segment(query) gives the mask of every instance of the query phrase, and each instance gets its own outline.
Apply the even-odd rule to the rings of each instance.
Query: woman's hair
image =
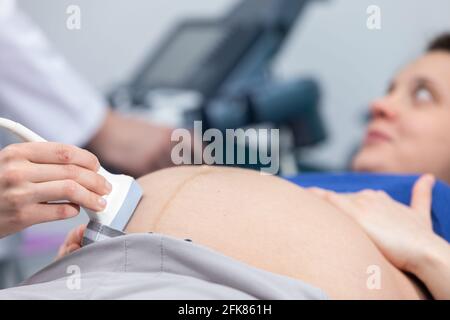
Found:
[[[428,47],[428,52],[435,51],[446,51],[450,54],[450,33],[444,33],[439,36],[432,41]]]

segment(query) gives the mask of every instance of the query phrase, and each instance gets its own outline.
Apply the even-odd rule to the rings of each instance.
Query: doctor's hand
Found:
[[[99,161],[94,155],[87,151],[73,146],[48,142],[40,143],[25,143],[10,145],[0,151],[0,238],[19,231],[32,225],[50,221],[70,218],[79,214],[79,205],[95,211],[102,211],[106,204],[101,196],[110,193],[111,187],[103,177],[96,173],[99,168]],[[56,201],[67,201],[71,203],[47,203]]]
[[[170,157],[171,151],[171,139],[172,129],[167,127],[157,125],[138,119],[121,115],[112,111],[107,116],[102,127],[96,135],[90,142],[87,147],[97,155],[98,155],[102,163],[135,177],[139,177],[145,174],[168,167],[173,165]]]

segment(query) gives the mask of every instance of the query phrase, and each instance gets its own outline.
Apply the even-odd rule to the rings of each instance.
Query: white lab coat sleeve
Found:
[[[33,24],[30,19],[17,9],[13,0],[0,0],[0,116],[19,122],[28,127],[50,141],[57,141],[82,146],[86,145],[99,129],[103,123],[107,110],[107,102],[83,80],[50,45],[38,27]]]

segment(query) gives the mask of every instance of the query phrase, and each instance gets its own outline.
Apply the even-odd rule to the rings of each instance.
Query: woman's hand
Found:
[[[315,193],[355,220],[364,230],[388,260],[399,269],[414,274],[423,281],[435,299],[450,299],[450,247],[448,243],[433,232],[432,227],[431,214],[432,192],[435,180],[431,175],[425,175],[418,179],[413,188],[411,206],[405,206],[395,201],[383,192],[368,190],[353,194],[340,194],[320,189],[310,189]]]
[[[0,238],[18,231],[35,224],[73,217],[79,213],[79,205],[95,211],[102,211],[106,204],[102,196],[111,192],[111,187],[105,178],[96,173],[99,168],[98,159],[91,153],[73,146],[48,142],[40,143],[26,143],[10,145],[0,151]],[[56,201],[67,201],[71,203],[47,203]]]
[[[71,231],[67,236],[63,244],[59,248],[57,256],[55,260],[58,260],[71,253],[81,248],[81,245],[83,237],[84,232],[86,228],[86,225],[81,225]]]
[[[391,263],[401,270],[410,271],[418,259],[423,249],[430,245],[437,237],[432,231],[431,214],[432,190],[435,179],[429,175],[424,175],[415,183],[412,193],[411,207],[406,206],[397,202],[381,191],[367,190],[353,194],[340,194],[319,189],[310,189],[315,193],[354,219],[366,232],[372,240]]]

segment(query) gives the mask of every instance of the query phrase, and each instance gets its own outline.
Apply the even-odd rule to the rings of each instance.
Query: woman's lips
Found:
[[[383,132],[378,130],[372,129],[368,131],[364,140],[364,145],[375,144],[379,143],[388,142],[392,140],[390,136]]]

